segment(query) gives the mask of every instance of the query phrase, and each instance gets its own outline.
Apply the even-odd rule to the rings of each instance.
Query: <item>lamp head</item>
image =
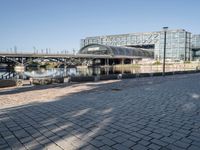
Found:
[[[164,32],[165,31],[168,30],[168,27],[163,27]]]

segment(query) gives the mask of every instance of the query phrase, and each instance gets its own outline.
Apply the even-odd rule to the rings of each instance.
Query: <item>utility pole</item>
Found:
[[[169,27],[163,27],[164,33],[164,47],[163,60],[163,74],[161,75],[165,76],[165,66],[166,52],[166,36],[168,28]]]
[[[17,51],[17,46],[14,46],[14,52],[16,55]]]

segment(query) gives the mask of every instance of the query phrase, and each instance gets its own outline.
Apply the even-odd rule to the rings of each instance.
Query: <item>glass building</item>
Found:
[[[193,58],[196,59],[198,58],[199,60],[200,56],[200,35],[198,34],[196,35],[192,35],[192,46],[193,52],[192,50],[193,54]]]
[[[160,60],[163,58],[164,42],[164,31],[158,31],[156,32],[152,32],[134,33],[126,34],[112,35],[102,36],[88,37],[84,39],[81,40],[81,48],[82,48],[90,44],[99,44],[113,46],[123,46],[130,47],[141,48],[154,51],[154,59]],[[192,43],[190,42],[193,42],[191,33],[183,29],[178,29],[176,30],[167,30],[166,39],[166,57],[167,59],[178,60],[191,60],[192,56]],[[199,36],[196,41],[196,44],[200,42]]]

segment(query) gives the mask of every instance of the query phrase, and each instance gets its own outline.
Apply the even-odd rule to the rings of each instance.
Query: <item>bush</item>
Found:
[[[152,64],[154,65],[161,65],[161,62],[159,61],[157,61]]]
[[[188,61],[184,61],[184,64],[190,64],[192,62]]]

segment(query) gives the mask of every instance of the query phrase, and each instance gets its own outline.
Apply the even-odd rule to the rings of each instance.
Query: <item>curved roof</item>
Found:
[[[104,55],[121,56],[127,56],[140,57],[144,57],[153,58],[154,52],[150,50],[145,50],[140,48],[126,47],[116,46],[112,46],[97,44],[90,44],[80,49],[79,54],[87,54]]]

